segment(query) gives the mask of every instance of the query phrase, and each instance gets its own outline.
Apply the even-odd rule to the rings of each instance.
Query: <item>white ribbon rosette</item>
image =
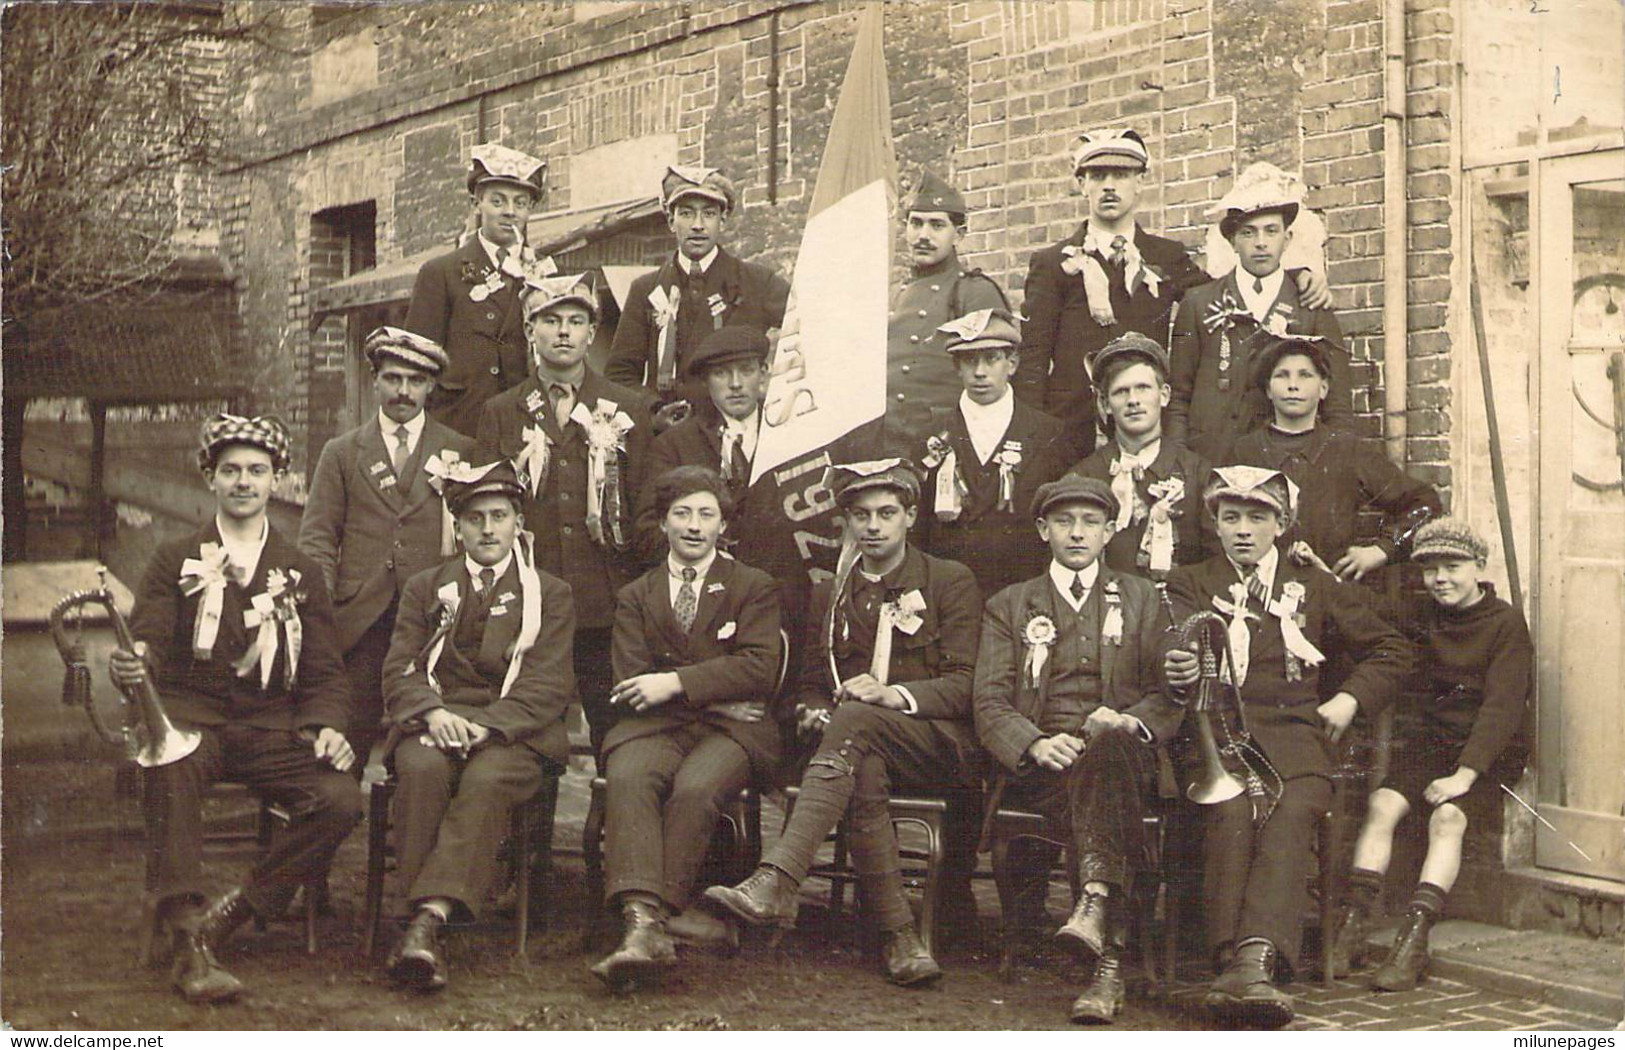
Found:
[[[1069,274],[1082,276],[1090,312],[1097,324],[1108,327],[1117,323],[1110,301],[1110,281],[1100,257],[1109,257],[1113,251],[1110,240],[1090,232],[1086,236],[1084,246],[1068,245],[1063,248],[1062,270]],[[1125,236],[1120,250],[1123,258],[1125,291],[1131,298],[1142,282],[1153,297],[1159,294],[1161,275],[1152,267],[1146,264],[1132,237]]]
[[[653,320],[658,329],[657,344],[657,387],[666,392],[676,385],[675,339],[675,325],[679,310],[681,298],[680,289],[674,284],[669,290],[658,286],[651,291],[648,298],[653,314]]]
[[[969,493],[960,471],[956,453],[945,430],[942,434],[927,436],[927,451],[921,462],[926,470],[938,470],[935,481],[934,494],[934,512],[939,521],[954,522],[962,515],[964,500]]]
[[[525,426],[521,432],[522,444],[515,462],[516,467],[523,476],[533,499],[538,497],[540,491],[545,485],[550,462],[551,439],[541,426]]]
[[[1115,528],[1120,531],[1125,529],[1144,512],[1139,499],[1136,482],[1143,474],[1144,466],[1130,457],[1120,456],[1113,459],[1109,467],[1111,489],[1119,504]]]
[[[1030,619],[1025,626],[1023,634],[1023,643],[1027,651],[1026,668],[1030,684],[1033,688],[1037,688],[1045,664],[1057,637],[1057,631],[1054,622],[1047,616],[1040,614]]]
[[[457,620],[462,600],[457,583],[451,580],[437,590],[436,629],[427,646],[427,654],[425,658],[425,671],[428,684],[438,696],[442,690],[436,674],[436,668],[446,640]]]
[[[586,431],[589,456],[589,472],[585,523],[593,540],[601,545],[624,546],[625,539],[621,534],[622,501],[619,456],[625,449],[625,439],[636,423],[612,401],[599,399],[595,408],[589,409],[583,402],[577,401],[570,418]]]
[[[1106,608],[1101,631],[1101,641],[1107,644],[1122,645],[1124,629],[1124,620],[1120,588],[1117,580],[1108,580],[1104,587],[1104,597]]]
[[[1173,520],[1179,513],[1179,504],[1185,497],[1184,478],[1174,477],[1152,484],[1148,490],[1158,501],[1149,509],[1149,521],[1141,539],[1139,555],[1144,557],[1146,566],[1154,572],[1171,572],[1176,544],[1176,532]]]
[[[1227,630],[1231,652],[1231,662],[1227,671],[1232,677],[1232,683],[1239,692],[1245,682],[1250,660],[1250,634],[1246,620],[1257,620],[1258,616],[1247,608],[1248,589],[1245,583],[1238,581],[1229,586],[1230,601],[1226,601],[1216,595],[1211,599],[1215,608],[1230,618]]]
[[[1283,642],[1289,656],[1287,675],[1289,680],[1301,680],[1301,668],[1297,662],[1318,668],[1324,661],[1324,655],[1303,633],[1299,618],[1299,610],[1305,598],[1306,592],[1301,582],[1290,581],[1282,587],[1282,596],[1268,605],[1269,612],[1279,619]]]
[[[1015,476],[1022,462],[1022,442],[1006,440],[996,457],[999,469],[999,500],[998,509],[1008,513],[1014,511],[1014,498]]]
[[[261,690],[268,688],[276,656],[280,647],[279,634],[285,636],[287,645],[286,686],[291,690],[295,684],[302,643],[302,622],[298,614],[298,606],[304,599],[303,593],[297,589],[302,577],[297,569],[282,570],[274,568],[268,571],[266,591],[252,598],[250,608],[244,611],[244,625],[257,633],[248,648],[234,666],[237,677],[247,677],[258,666]]]
[[[205,543],[200,545],[198,558],[184,559],[181,568],[181,575],[178,581],[182,594],[189,597],[202,592],[193,631],[193,655],[196,660],[209,660],[217,637],[222,611],[229,557],[221,544]]]
[[[926,602],[918,589],[911,589],[896,600],[882,603],[877,616],[876,638],[871,661],[870,674],[882,685],[889,684],[889,676],[893,637],[893,628],[911,636],[919,630],[923,623],[920,613],[926,609]]]

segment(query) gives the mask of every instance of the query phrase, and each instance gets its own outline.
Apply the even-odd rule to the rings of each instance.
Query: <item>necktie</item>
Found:
[[[1121,268],[1125,262],[1126,238],[1120,234],[1112,238],[1110,260],[1113,265]]]
[[[567,425],[574,406],[574,399],[570,386],[560,383],[549,384],[548,393],[552,402],[556,421],[561,430]]]
[[[1254,288],[1255,294],[1261,295],[1264,290],[1262,279],[1255,277],[1254,284]]]
[[[409,431],[405,425],[399,425],[394,432],[397,445],[391,452],[391,462],[393,470],[397,478],[402,477],[409,454]]]
[[[1258,573],[1257,567],[1253,566],[1248,572],[1246,579],[1247,590],[1250,598],[1259,602],[1261,606],[1268,606],[1268,591],[1264,582]]]
[[[673,609],[676,620],[682,631],[686,633],[692,628],[697,612],[697,596],[694,585],[697,574],[693,566],[685,566],[681,571],[682,584],[679,589]]]
[[[1087,593],[1087,587],[1082,583],[1081,574],[1075,574],[1073,582],[1070,588],[1070,592],[1074,600],[1081,603],[1084,597]]]
[[[482,567],[479,574],[480,606],[483,610],[491,605],[494,589],[495,575],[493,567]]]
[[[508,248],[499,246],[496,251],[496,255],[497,269],[501,272],[509,253]]]

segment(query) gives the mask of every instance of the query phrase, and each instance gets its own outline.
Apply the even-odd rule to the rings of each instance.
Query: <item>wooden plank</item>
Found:
[[[1625,881],[1625,820],[1618,816],[1591,812],[1542,803],[1537,811],[1555,826],[1556,831],[1536,822],[1536,846],[1539,866],[1617,881]]]

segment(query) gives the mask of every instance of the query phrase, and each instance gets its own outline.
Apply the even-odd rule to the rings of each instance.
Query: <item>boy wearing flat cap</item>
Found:
[[[516,463],[524,490],[520,503],[535,537],[536,565],[568,582],[576,600],[575,673],[595,749],[615,716],[609,704],[611,639],[615,593],[638,572],[631,547],[637,473],[648,447],[648,393],[604,380],[585,361],[597,327],[597,293],[579,274],[528,280],[524,298],[524,327],[534,371],[532,377],[488,402],[479,420],[478,440]]]
[[[352,683],[353,717],[347,736],[359,754],[365,755],[378,735],[383,713],[380,671],[389,646],[401,589],[407,580],[451,554],[452,533],[426,463],[461,459],[473,446],[473,440],[428,417],[424,408],[448,362],[442,347],[408,330],[382,326],[370,334],[364,345],[379,406],[378,416],[328,441],[322,451],[309,490],[298,537],[299,548],[318,565],[334,602],[338,644]]]
[[[1293,999],[1275,984],[1290,973],[1298,957],[1313,831],[1330,804],[1334,748],[1358,712],[1372,718],[1395,699],[1413,665],[1415,649],[1359,597],[1322,570],[1297,565],[1283,557],[1275,541],[1298,513],[1297,485],[1279,471],[1242,466],[1214,469],[1204,488],[1204,503],[1215,521],[1224,554],[1171,572],[1167,589],[1180,630],[1163,641],[1163,673],[1174,697],[1191,697],[1201,677],[1189,617],[1213,613],[1226,621],[1226,653],[1208,653],[1221,677],[1200,687],[1218,692],[1210,717],[1226,771],[1250,785],[1248,790],[1206,806],[1204,887],[1209,943],[1221,972],[1205,998],[1211,1008],[1240,1022],[1278,1028],[1294,1018]],[[1325,654],[1341,646],[1351,658],[1352,670],[1336,685],[1321,683]]]
[[[1326,424],[1347,429],[1353,422],[1352,386],[1347,352],[1342,348],[1342,332],[1326,298],[1325,306],[1312,306],[1298,279],[1289,280],[1280,262],[1292,237],[1291,228],[1300,210],[1297,191],[1284,175],[1235,188],[1219,205],[1225,209],[1219,229],[1235,250],[1239,263],[1233,272],[1194,289],[1182,302],[1175,323],[1171,347],[1171,397],[1166,428],[1169,434],[1211,463],[1227,462],[1231,444],[1245,432],[1268,423],[1268,403],[1250,381],[1256,369],[1256,357],[1272,337],[1307,336],[1323,339],[1332,387],[1321,417]]]
[[[1001,308],[980,310],[943,324],[936,333],[936,354],[951,361],[962,388],[955,403],[932,409],[930,430],[914,453],[925,470],[918,535],[919,547],[937,556],[972,567],[985,594],[1039,573],[1044,559],[1030,539],[1027,509],[1038,487],[1062,474],[1065,456],[1060,422],[1016,399],[1009,383],[1019,365],[1020,334],[1011,315]]]
[[[1470,821],[1490,820],[1503,799],[1498,789],[1520,778],[1528,750],[1523,730],[1534,692],[1534,656],[1528,628],[1520,611],[1495,595],[1493,585],[1483,578],[1489,551],[1484,539],[1464,521],[1449,517],[1432,520],[1417,532],[1411,559],[1421,565],[1423,585],[1430,599],[1418,621],[1427,692],[1421,735],[1402,748],[1386,780],[1371,796],[1367,817],[1354,849],[1353,865],[1334,949],[1334,967],[1341,976],[1358,963],[1369,929],[1369,918],[1390,861],[1394,829],[1411,811],[1428,812],[1428,845],[1417,885],[1389,954],[1372,976],[1371,987],[1378,991],[1405,991],[1415,987],[1429,965],[1428,936],[1460,871],[1462,842]]]
[[[1110,568],[1162,581],[1174,566],[1199,562],[1219,551],[1210,519],[1202,509],[1201,488],[1210,468],[1199,456],[1165,434],[1162,423],[1170,395],[1166,350],[1152,338],[1131,331],[1109,342],[1090,363],[1102,419],[1107,420],[1108,442],[1071,469],[1073,473],[1107,482],[1119,504],[1114,527],[1103,557]]]
[[[1185,711],[1163,698],[1156,658],[1162,627],[1156,592],[1149,581],[1102,566],[1100,558],[1118,518],[1118,501],[1106,481],[1069,474],[1038,488],[1029,509],[1050,555],[1048,571],[997,592],[986,605],[976,666],[973,700],[978,739],[1001,765],[985,807],[989,826],[1001,804],[1041,812],[1057,835],[1072,843],[1082,895],[1056,939],[1094,967],[1090,983],[1072,1006],[1071,1019],[1082,1023],[1110,1023],[1125,1004],[1119,954],[1126,936],[1124,908],[1135,874],[1147,853],[1142,820],[1158,785],[1158,746],[1176,734]]]
[[[677,403],[700,400],[704,392],[685,378],[687,364],[708,333],[730,326],[748,327],[764,335],[783,324],[790,284],[771,269],[735,258],[720,245],[737,204],[735,186],[723,173],[710,167],[669,166],[661,186],[661,200],[676,247],[658,270],[633,280],[604,372],[616,384],[647,389],[667,409],[659,422],[660,430],[680,420],[687,407]]]
[[[449,980],[438,934],[444,924],[474,922],[491,886],[511,812],[540,788],[545,767],[557,772],[569,758],[564,713],[576,695],[569,653],[576,616],[569,586],[535,566],[519,505],[523,488],[510,463],[499,458],[482,466],[457,462],[439,479],[462,553],[413,577],[406,585],[384,675],[398,785],[395,805],[399,878],[414,913],[385,965],[393,980],[422,992],[443,989]]]
[[[1331,360],[1336,349],[1320,338],[1269,339],[1255,357],[1253,383],[1268,398],[1273,418],[1268,426],[1242,435],[1232,446],[1228,461],[1280,470],[1299,485],[1302,515],[1283,537],[1283,547],[1294,560],[1313,562],[1344,580],[1357,580],[1403,556],[1417,528],[1443,511],[1434,487],[1402,472],[1370,441],[1357,434],[1320,425],[1319,413],[1334,385]],[[1367,539],[1358,533],[1362,511],[1370,507],[1382,512],[1388,524],[1385,535]]]
[[[887,408],[883,430],[887,449],[914,449],[933,431],[933,414],[951,406],[961,386],[951,359],[940,353],[948,335],[942,326],[967,315],[995,309],[1010,314],[1009,302],[995,281],[963,263],[956,250],[967,231],[967,210],[963,195],[934,172],[924,171],[908,204],[902,232],[910,266],[910,276],[894,294],[888,325]]]
[[[519,297],[528,275],[544,276],[554,271],[551,259],[537,258],[525,242],[527,221],[544,188],[546,161],[497,144],[482,144],[472,149],[467,184],[479,222],[474,236],[452,251],[425,262],[417,276],[403,327],[443,347],[449,362],[438,379],[430,410],[432,417],[464,435],[473,436],[483,405],[490,397],[521,382],[528,373]]]
[[[851,859],[882,936],[885,972],[892,982],[909,987],[935,980],[942,972],[918,933],[903,889],[897,840],[887,805],[891,794],[977,791],[980,756],[971,722],[970,695],[982,598],[968,568],[918,551],[906,539],[916,517],[920,486],[918,474],[905,460],[891,459],[836,466],[830,483],[858,556],[844,554],[836,578],[816,585],[813,609],[818,615],[799,692],[801,726],[823,735],[802,779],[799,798],[782,835],[750,877],[735,887],[711,886],[705,896],[753,926],[794,927],[799,887],[827,835],[845,816]]]
[[[356,757],[344,734],[351,718],[349,687],[336,638],[333,609],[318,566],[271,527],[265,510],[274,485],[290,465],[290,439],[285,425],[274,416],[250,418],[221,414],[203,424],[197,462],[218,506],[214,517],[193,534],[160,545],[140,585],[130,623],[135,651],[115,650],[109,661],[112,679],[128,696],[152,681],[172,722],[197,739],[147,770],[144,806],[156,869],[154,935],[159,957],[174,957],[173,987],[190,1002],[220,1002],[240,996],[244,985],[221,966],[214,953],[250,917],[274,918],[285,910],[297,888],[328,869],[335,852],[361,815],[361,793],[349,771]],[[208,786],[224,778],[236,781],[294,814],[290,825],[260,857],[247,881],[204,906],[202,801]]]

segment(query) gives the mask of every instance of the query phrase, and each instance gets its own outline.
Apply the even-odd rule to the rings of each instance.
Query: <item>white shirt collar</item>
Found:
[[[1273,545],[1257,563],[1256,573],[1266,587],[1266,593],[1273,595],[1274,591],[1274,583],[1279,564],[1279,549]],[[1246,573],[1244,569],[1232,561],[1232,566],[1240,580],[1246,580]]]
[[[740,446],[747,460],[752,459],[759,439],[760,421],[760,408],[741,421],[719,411],[723,424],[723,434],[732,432],[739,435]]]
[[[475,587],[478,589],[481,569],[485,568],[471,557],[465,554],[465,566]],[[491,567],[494,573],[493,581],[500,581],[508,570],[513,558],[513,552],[511,549],[502,561]]]
[[[1270,275],[1259,278],[1238,267],[1235,273],[1236,282],[1241,292],[1245,305],[1256,320],[1262,323],[1278,297],[1284,281],[1285,271],[1279,267]],[[1255,281],[1262,281],[1262,292],[1254,292]]]
[[[407,430],[408,454],[415,452],[426,424],[427,414],[421,411],[412,419],[404,423],[398,423],[390,418],[380,409],[378,415],[378,420],[381,434],[384,439],[387,450],[393,451],[396,430],[403,425]]]
[[[478,240],[485,251],[493,268],[500,269],[500,265],[498,253],[501,247],[492,242],[484,235],[483,231],[478,231],[477,236]],[[510,255],[522,249],[522,244],[506,248]]]
[[[1082,570],[1075,572],[1061,564],[1058,560],[1052,559],[1049,569],[1049,576],[1056,589],[1074,612],[1079,612],[1091,593],[1099,576],[1100,564],[1098,558]],[[1071,590],[1075,578],[1081,578],[1085,589],[1082,598],[1074,599]]]
[[[678,592],[683,583],[682,572],[684,565],[668,552],[666,565],[668,573],[669,594],[674,603]],[[714,548],[705,559],[694,565],[696,586],[705,580],[717,556],[717,552]]]
[[[217,512],[216,527],[221,539],[221,544],[231,563],[243,572],[241,584],[246,587],[249,580],[253,577],[269,535],[269,527],[268,518],[262,520],[262,527],[258,540],[246,541],[229,538]]]
[[[713,246],[709,253],[697,261],[692,260],[679,250],[676,254],[679,267],[686,273],[692,274],[696,267],[702,275],[707,273],[719,254],[719,246]]]
[[[1012,389],[1007,385],[1003,396],[991,405],[981,405],[973,401],[966,392],[962,392],[959,399],[959,407],[974,449],[981,463],[986,464],[994,453],[1007,432],[1012,419],[1015,401]]]
[[[1083,247],[1084,251],[1096,251],[1109,258],[1112,250],[1112,243],[1117,236],[1123,236],[1127,246],[1133,246],[1138,229],[1137,223],[1126,231],[1120,233],[1106,229],[1091,220],[1087,225]]]

